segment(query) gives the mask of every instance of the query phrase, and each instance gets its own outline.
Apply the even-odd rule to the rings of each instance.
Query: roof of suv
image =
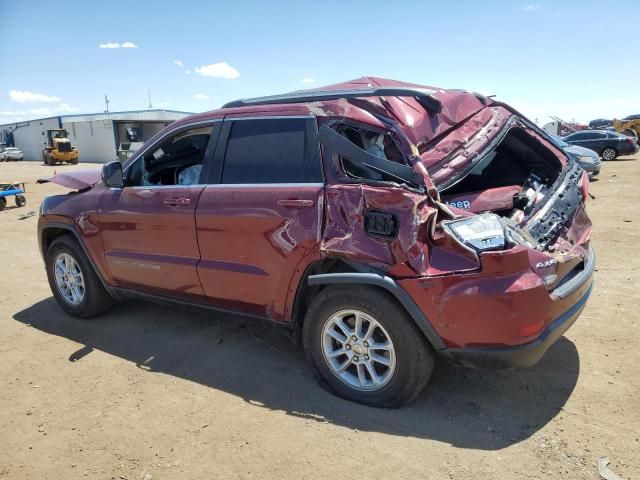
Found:
[[[220,109],[206,112],[182,119],[179,123],[208,118],[254,116],[258,114],[262,116],[281,115],[313,115],[317,117],[338,118],[347,118],[380,127],[388,127],[381,118],[390,118],[396,122],[413,143],[418,144],[428,141],[481,110],[489,103],[489,99],[475,93],[461,90],[449,90],[375,77],[363,77],[345,82],[283,95],[235,101]],[[383,93],[388,96],[376,96]]]

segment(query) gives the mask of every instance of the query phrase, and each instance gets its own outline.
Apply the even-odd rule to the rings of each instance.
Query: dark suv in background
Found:
[[[121,297],[161,298],[278,322],[289,327],[301,340],[316,374],[326,388],[348,399],[375,406],[396,407],[414,399],[430,378],[436,354],[467,366],[520,367],[534,364],[578,317],[591,291],[595,258],[589,239],[592,228],[585,209],[588,175],[532,123],[508,106],[471,92],[440,89],[368,77],[320,89],[232,102],[221,109],[185,118],[166,127],[125,163],[111,162],[100,171],[74,171],[46,179],[74,189],[72,193],[45,198],[38,221],[38,237],[53,295],[66,313],[85,318],[101,314]]]

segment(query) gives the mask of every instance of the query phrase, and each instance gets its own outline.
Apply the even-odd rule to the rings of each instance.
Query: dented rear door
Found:
[[[215,167],[210,183],[201,194],[196,213],[197,232],[201,255],[198,273],[208,300],[217,307],[279,320],[283,319],[290,280],[300,262],[305,256],[318,251],[321,236],[324,192],[322,169],[317,140],[317,126],[314,117],[251,117],[225,120],[214,163]]]

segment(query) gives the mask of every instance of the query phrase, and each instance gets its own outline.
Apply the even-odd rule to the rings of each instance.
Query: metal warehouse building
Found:
[[[50,129],[66,128],[72,145],[78,148],[80,153],[79,159],[80,163],[87,162],[105,163],[119,158],[125,159],[147,140],[167,125],[192,113],[187,112],[153,109],[149,110],[59,116],[14,123],[0,126],[0,143],[19,148],[24,154],[25,160],[42,161],[42,151],[46,141],[46,131]]]

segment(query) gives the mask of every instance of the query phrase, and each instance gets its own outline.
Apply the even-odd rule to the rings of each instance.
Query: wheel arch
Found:
[[[111,291],[110,287],[105,281],[102,273],[90,253],[81,237],[72,225],[59,222],[48,222],[39,227],[39,232],[38,237],[42,258],[46,263],[46,255],[49,248],[56,239],[66,235],[74,239],[81,249],[88,260],[101,283],[107,291]]]
[[[304,319],[304,313],[312,300],[324,287],[336,285],[366,285],[381,289],[389,293],[408,314],[434,349],[438,351],[446,350],[446,346],[427,318],[403,288],[390,277],[382,273],[373,271],[370,267],[362,266],[340,259],[324,259],[309,266],[299,284],[294,303],[292,321],[296,338],[298,338]]]

